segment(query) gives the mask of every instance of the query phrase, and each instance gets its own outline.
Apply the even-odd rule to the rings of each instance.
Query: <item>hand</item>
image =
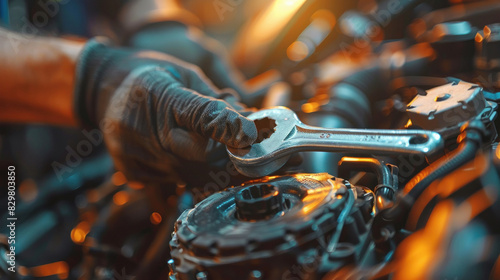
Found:
[[[129,38],[128,45],[138,48],[153,50],[169,54],[173,56],[200,67],[204,73],[214,84],[218,89],[230,88],[235,90],[245,104],[252,106],[257,102],[253,99],[261,98],[262,93],[248,93],[246,89],[242,86],[244,80],[242,74],[229,63],[223,50],[224,48],[220,43],[204,34],[201,30],[193,26],[187,26],[182,23],[174,21],[159,22],[152,23],[141,28],[131,36]]]
[[[77,112],[83,122],[88,125],[99,126],[104,134],[107,147],[118,169],[124,172],[128,180],[146,182],[165,183],[180,180],[177,170],[190,168],[181,164],[186,161],[201,162],[214,162],[226,156],[223,146],[217,142],[234,147],[244,147],[253,143],[257,136],[257,130],[253,122],[239,113],[246,111],[232,93],[220,91],[195,67],[167,55],[155,52],[136,52],[120,49],[113,49],[96,41],[90,41],[83,50],[77,68],[77,85],[76,100]]]

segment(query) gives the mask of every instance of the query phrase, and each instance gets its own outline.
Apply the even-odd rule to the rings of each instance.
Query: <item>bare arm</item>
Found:
[[[28,37],[0,28],[0,75],[1,79],[0,86],[0,122],[32,122],[71,126],[75,126],[77,122],[73,111],[73,97],[76,61],[84,43],[54,38],[44,38]]]

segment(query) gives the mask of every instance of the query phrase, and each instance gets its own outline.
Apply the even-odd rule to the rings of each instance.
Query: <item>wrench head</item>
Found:
[[[270,156],[271,152],[276,151],[289,135],[293,134],[297,124],[301,123],[296,114],[291,110],[285,107],[274,107],[259,111],[248,116],[248,118],[255,121],[259,135],[257,141],[249,147],[243,148],[237,148],[227,147],[228,156],[234,164],[237,170],[242,174],[251,177],[257,177],[264,176],[276,171],[284,165],[290,157],[288,153],[280,156]]]

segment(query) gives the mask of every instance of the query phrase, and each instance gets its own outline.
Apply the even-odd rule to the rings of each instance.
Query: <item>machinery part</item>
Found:
[[[418,197],[421,193],[429,184],[461,166],[466,162],[472,159],[483,143],[483,139],[485,139],[487,131],[484,125],[481,121],[475,120],[466,124],[462,128],[462,134],[458,137],[458,141],[461,145],[458,150],[454,151],[449,157],[443,158],[423,170],[406,185],[404,191],[406,194],[414,199]]]
[[[171,254],[174,260],[178,279],[195,279],[202,272],[209,279],[234,279],[238,274],[238,279],[278,279],[295,276],[297,272],[292,268],[308,265],[308,269],[302,279],[317,279],[322,273],[320,263],[329,263],[328,270],[364,256],[368,251],[370,239],[365,238],[372,218],[373,194],[370,190],[354,187],[346,181],[324,173],[318,174],[297,174],[289,176],[271,177],[251,181],[240,186],[230,188],[209,197],[191,209],[185,211],[177,221],[171,243]],[[283,206],[278,213],[273,209],[265,215],[250,220],[241,218],[238,207],[239,196],[244,192],[253,193],[253,197],[248,196],[246,200],[254,199],[256,202],[270,194],[276,199],[280,193]],[[345,255],[344,248],[350,248],[351,255]]]
[[[475,66],[481,76],[486,76],[482,80],[487,83],[487,86],[499,89],[500,85],[499,79],[500,75],[500,52],[498,51],[500,47],[500,23],[494,24],[486,25],[481,31],[477,32],[475,40],[476,46]]]
[[[399,196],[394,206],[383,210],[375,217],[372,229],[372,235],[377,242],[382,243],[392,236],[392,232],[403,227],[407,216],[414,202],[431,183],[447,175],[463,165],[473,159],[485,139],[486,129],[481,121],[475,120],[462,127],[462,133],[457,140],[462,144],[447,157],[444,157],[433,163],[424,169],[406,184],[403,195]]]
[[[473,63],[472,58],[474,55],[474,39],[478,28],[473,27],[468,21],[453,21],[451,22],[445,22],[437,24],[423,36],[425,40],[431,44],[437,55],[436,59],[433,63],[433,66],[431,72],[441,76],[444,75],[450,75],[453,73],[469,72],[473,70]]]
[[[372,172],[377,175],[378,183],[374,190],[376,201],[375,205],[377,210],[381,210],[391,206],[395,200],[398,187],[398,169],[396,165],[386,164],[374,158],[343,157],[339,162],[338,165],[339,176],[345,178],[349,178],[352,171],[357,171]]]
[[[498,49],[500,46],[500,23],[495,24],[486,25],[483,29],[477,33],[476,38],[476,57],[475,64],[478,69],[483,70],[494,70],[500,68],[500,54],[498,53]]]
[[[238,192],[235,197],[236,213],[238,219],[248,221],[253,221],[267,219],[276,215],[276,214],[280,213],[285,209],[284,200],[281,192],[274,186],[270,184],[256,184],[243,189]]]
[[[247,176],[255,177],[269,174],[277,170],[284,165],[292,153],[306,150],[313,151],[348,152],[371,154],[422,154],[431,159],[443,150],[443,142],[440,135],[436,132],[420,130],[380,130],[358,129],[327,129],[305,125],[299,120],[294,112],[284,107],[277,107],[253,113],[249,118],[256,121],[257,128],[259,132],[260,139],[249,148],[227,148],[230,157],[238,171]]]
[[[435,130],[457,125],[481,114],[488,104],[485,99],[482,93],[482,89],[479,85],[460,81],[455,81],[426,91],[425,95],[417,95],[407,107],[407,112],[411,120],[412,124],[424,129]]]

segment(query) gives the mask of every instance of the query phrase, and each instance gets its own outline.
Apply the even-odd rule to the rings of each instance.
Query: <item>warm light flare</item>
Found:
[[[162,220],[162,216],[157,212],[153,212],[150,216],[150,220],[152,224],[156,225],[160,224]]]
[[[408,218],[407,225],[406,223],[408,229],[415,229],[419,218],[421,214],[430,201],[436,197],[445,198],[455,192],[460,188],[476,179],[487,170],[488,164],[486,157],[481,154],[476,157],[475,160],[470,162],[442,179],[434,182],[423,192],[413,206]],[[418,178],[419,180],[426,177],[424,176]]]
[[[127,180],[125,176],[122,172],[118,171],[113,174],[111,178],[111,181],[114,185],[119,186],[124,184],[128,181]]]
[[[445,246],[443,239],[447,238],[449,234],[450,220],[451,222],[453,212],[455,208],[453,202],[449,201],[444,201],[436,206],[435,210],[433,211],[425,228],[415,233],[403,241],[399,247],[395,255],[399,255],[399,262],[397,266],[402,269],[395,271],[393,279],[397,280],[402,279],[408,280],[429,279],[440,260],[443,256],[443,250],[442,246]]]
[[[301,108],[304,113],[311,113],[315,112],[319,110],[319,104],[316,102],[310,102],[302,105]]]
[[[125,191],[118,191],[113,197],[113,201],[115,205],[119,206],[123,205],[127,203],[129,199],[129,194]]]
[[[487,39],[491,34],[491,30],[488,26],[484,26],[483,31],[484,34]]]
[[[332,182],[331,185],[327,185],[307,190],[307,195],[304,197],[302,201],[304,206],[303,205],[302,211],[306,214],[310,212],[315,209],[317,209],[319,204],[323,203],[325,197],[327,197],[330,193],[334,194],[336,191],[336,187]],[[323,174],[317,174],[321,176]]]
[[[483,41],[483,36],[481,34],[477,33],[475,37],[475,41],[479,43]]]
[[[135,190],[139,190],[144,188],[144,184],[143,184],[139,182],[128,182],[128,184],[127,184],[130,188]]]
[[[286,52],[289,59],[293,61],[300,61],[306,58],[309,54],[309,50],[307,46],[304,42],[300,41],[295,41],[288,47]]]
[[[259,17],[263,18],[251,27],[250,37],[254,38],[256,40],[263,42],[273,39],[276,34],[285,26],[296,12],[305,2],[305,0],[275,0],[265,12]]]
[[[76,227],[72,229],[71,234],[71,238],[74,243],[78,244],[82,244],[85,240],[87,235],[90,230],[90,225],[85,221],[81,221]]]
[[[487,188],[478,191],[468,198],[467,200],[460,204],[456,212],[461,214],[455,222],[457,223],[456,227],[464,227],[473,219],[478,215],[490,207],[497,199],[498,193],[494,187],[485,187]]]
[[[37,266],[29,269],[29,273],[31,276],[38,277],[46,277],[50,276],[57,275],[59,279],[64,279],[68,278],[69,268],[69,267],[67,263],[63,261],[58,261],[60,262],[56,262],[48,264]]]

